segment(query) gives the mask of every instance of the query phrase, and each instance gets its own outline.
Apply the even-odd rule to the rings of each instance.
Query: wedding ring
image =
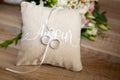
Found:
[[[53,49],[55,49],[59,48],[60,44],[60,41],[57,39],[53,39],[50,43],[50,47]]]
[[[50,37],[46,35],[41,37],[41,42],[43,45],[47,45],[50,39]]]
[[[56,49],[60,46],[60,41],[57,39],[52,39],[51,41],[50,36],[46,35],[44,36],[42,36],[41,39],[41,43],[44,45],[49,45],[51,47],[49,48]],[[49,40],[50,40],[50,41],[49,42]]]

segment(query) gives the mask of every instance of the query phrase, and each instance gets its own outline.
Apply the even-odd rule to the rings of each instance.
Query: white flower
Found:
[[[96,29],[98,28],[93,27],[92,26],[90,31],[89,29],[85,32],[90,35],[94,35],[95,36],[96,35],[98,30]]]
[[[67,5],[67,0],[58,0],[57,5],[58,6],[63,6]]]
[[[95,24],[91,22],[87,24],[89,25],[87,26],[91,27],[95,27]]]
[[[31,1],[32,4],[36,5],[35,1]]]
[[[82,3],[81,0],[77,6],[77,9],[80,9],[80,13],[84,14],[89,10],[90,4],[90,0],[85,0],[85,3]]]
[[[40,0],[40,1],[39,7],[40,6],[42,6],[43,8],[44,4],[42,0]]]

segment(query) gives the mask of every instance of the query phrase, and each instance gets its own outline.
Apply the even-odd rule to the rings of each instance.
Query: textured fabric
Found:
[[[51,8],[49,8],[37,6],[31,3],[26,2],[22,2],[21,7],[22,11],[23,27],[23,34],[21,42],[21,48],[19,52],[18,58],[17,65],[39,65],[39,64],[41,61],[41,56],[42,58],[44,51],[45,53],[46,45],[43,45],[40,40],[43,35],[49,34],[53,37],[51,38],[58,38],[58,39],[60,42],[58,49],[53,49],[50,47],[48,48],[46,56],[44,61],[43,64],[50,64],[56,66],[64,67],[67,69],[69,69],[75,71],[79,71],[83,68],[82,67],[80,56],[80,39],[81,21],[81,17],[78,10],[59,9],[56,9],[51,15],[48,22],[47,27],[51,28],[53,29],[53,33],[47,30],[47,29],[45,25],[46,19],[47,19],[49,14],[50,14]]]

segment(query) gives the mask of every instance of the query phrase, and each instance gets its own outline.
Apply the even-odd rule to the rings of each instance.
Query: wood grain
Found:
[[[18,6],[13,6],[2,4],[0,4],[0,28],[2,28],[12,31],[16,31],[14,32],[12,33],[14,33],[17,31],[20,31],[22,22],[21,21],[21,16],[20,7]]]
[[[48,65],[42,65],[42,66],[38,68],[38,70],[31,73],[23,74],[16,74],[0,69],[0,80],[8,80],[6,79],[15,80],[119,80],[120,78],[120,64],[110,63],[103,60],[101,60],[93,56],[90,56],[89,53],[85,53],[83,54],[82,55],[82,59],[83,65],[84,67],[82,71],[78,72],[74,72],[67,70],[63,68],[55,67]],[[7,50],[1,49],[0,50],[1,51],[0,54],[1,55],[0,58],[4,58],[5,56],[3,55],[8,55],[10,58],[10,56],[14,58],[12,58],[14,61],[15,55],[18,51],[17,49],[9,48]],[[12,61],[11,59],[7,59],[7,60]],[[3,62],[1,61],[0,61],[1,63]],[[6,59],[1,59],[4,60]]]

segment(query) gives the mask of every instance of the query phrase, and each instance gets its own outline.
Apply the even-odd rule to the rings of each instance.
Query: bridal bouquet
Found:
[[[107,23],[107,19],[105,15],[106,12],[101,12],[100,14],[99,7],[99,0],[27,0],[25,1],[32,2],[34,4],[46,7],[50,7],[51,8],[56,7],[60,8],[73,9],[80,9],[80,12],[83,16],[83,25],[82,25],[83,27],[81,33],[82,38],[86,38],[93,41],[95,40],[96,36],[102,33],[102,31],[105,31],[111,29],[111,28]],[[18,40],[20,40],[22,35],[22,32],[20,33],[14,38],[10,40],[7,40],[0,44],[0,48],[2,48],[6,47],[11,44],[13,43],[17,44]]]

